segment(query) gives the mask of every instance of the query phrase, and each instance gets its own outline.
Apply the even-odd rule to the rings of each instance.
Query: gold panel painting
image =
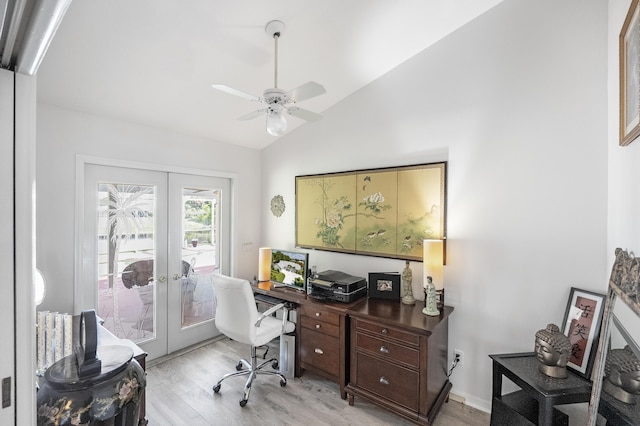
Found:
[[[422,240],[427,239],[442,239],[445,235],[445,194],[446,162],[430,164],[296,177],[296,246],[300,247],[411,260],[422,260]]]

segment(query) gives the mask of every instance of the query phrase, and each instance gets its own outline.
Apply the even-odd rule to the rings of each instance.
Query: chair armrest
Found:
[[[280,303],[268,309],[267,311],[263,312],[257,321],[254,325],[255,327],[259,327],[263,319],[269,316],[270,316],[277,311],[284,308],[286,313],[286,307],[284,303]],[[286,320],[287,315],[283,316]]]

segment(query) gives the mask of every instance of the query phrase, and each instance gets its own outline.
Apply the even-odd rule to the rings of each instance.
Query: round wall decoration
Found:
[[[271,200],[271,212],[272,212],[274,216],[279,217],[284,213],[285,209],[285,205],[284,198],[280,195],[275,195]]]

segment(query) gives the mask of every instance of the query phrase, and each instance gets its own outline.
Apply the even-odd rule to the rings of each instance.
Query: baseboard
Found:
[[[179,350],[167,355],[162,356],[146,362],[146,367],[148,368],[162,363],[175,358],[184,354],[200,348],[221,339],[226,338],[226,335],[221,334],[213,338],[193,345],[183,349]]]
[[[449,396],[451,400],[455,401],[487,413],[491,413],[491,402],[476,398],[467,394],[461,393],[455,393],[451,392]]]
[[[450,393],[449,396],[450,399],[456,402],[463,404],[465,404],[465,398],[459,395],[452,393]]]

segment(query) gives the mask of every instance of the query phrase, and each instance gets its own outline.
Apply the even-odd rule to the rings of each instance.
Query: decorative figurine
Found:
[[[569,338],[562,333],[557,325],[548,323],[547,328],[536,332],[535,351],[537,358],[540,363],[539,370],[548,376],[556,378],[567,378],[567,372],[566,366],[571,353],[571,344]]]
[[[638,397],[640,393],[640,361],[628,346],[623,349],[611,349],[607,357],[605,367],[605,378],[603,382],[603,390],[616,399],[624,403],[632,405],[637,403]]]
[[[430,316],[439,316],[440,312],[437,306],[436,289],[431,276],[427,276],[426,281],[424,285],[425,301],[425,306],[422,311],[423,314]]]
[[[415,304],[416,300],[413,296],[412,283],[412,271],[409,266],[409,261],[406,261],[406,265],[401,275],[403,296],[402,295],[401,302],[404,304],[411,305]]]

